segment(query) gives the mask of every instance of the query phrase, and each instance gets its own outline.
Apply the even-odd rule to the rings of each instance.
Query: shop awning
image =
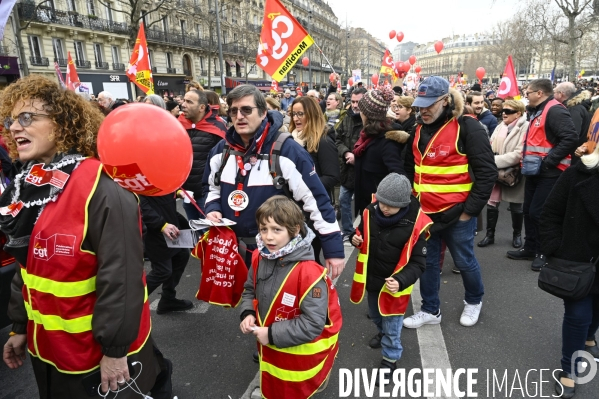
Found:
[[[238,64],[240,68],[244,68],[244,64],[240,61],[237,61],[237,66]]]
[[[230,67],[235,67],[235,65],[236,65],[234,61],[229,60],[225,60],[226,62],[227,63],[228,63]]]

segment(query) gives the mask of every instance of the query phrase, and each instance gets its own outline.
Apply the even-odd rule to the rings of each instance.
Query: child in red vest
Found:
[[[241,301],[241,331],[245,334],[253,334],[257,340],[260,362],[262,395],[266,398],[309,398],[318,391],[325,388],[338,350],[338,335],[342,320],[337,293],[327,274],[327,270],[315,262],[311,242],[315,235],[305,224],[303,213],[297,204],[283,196],[275,196],[268,199],[255,213],[260,232],[256,237],[258,249],[254,253]]]
[[[368,343],[371,348],[382,348],[382,359],[379,374],[387,372],[387,379],[396,367],[396,363],[401,357],[403,350],[400,339],[404,315],[411,294],[412,286],[423,273],[426,266],[426,237],[432,221],[420,208],[418,200],[411,195],[411,184],[405,176],[392,172],[384,178],[377,187],[376,201],[365,208],[358,230],[350,236],[351,243],[360,249],[350,296],[350,300],[355,303],[360,303],[367,291],[369,315],[379,331]]]

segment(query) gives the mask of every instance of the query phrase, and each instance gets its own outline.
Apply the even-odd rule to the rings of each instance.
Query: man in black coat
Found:
[[[188,133],[192,144],[193,156],[193,162],[191,171],[186,181],[183,185],[184,190],[192,191],[201,206],[203,206],[202,195],[202,180],[206,163],[210,150],[225,137],[226,129],[225,123],[218,115],[218,106],[211,108],[205,93],[197,90],[191,90],[185,94],[184,101],[180,106],[183,114],[179,116],[179,120]],[[194,204],[184,202],[183,206],[188,218],[196,220],[201,218],[200,214]]]
[[[417,328],[425,324],[439,324],[441,320],[439,293],[440,283],[440,262],[442,242],[446,244],[462,277],[465,290],[464,307],[460,320],[461,325],[469,327],[476,324],[481,311],[484,288],[479,264],[474,254],[474,233],[476,226],[476,219],[488,201],[497,177],[497,169],[487,133],[483,125],[474,118],[462,115],[464,106],[462,97],[459,92],[449,88],[449,81],[433,75],[421,83],[413,107],[419,107],[421,124],[407,143],[405,166],[406,175],[414,184],[414,189],[422,204],[422,208],[434,222],[427,245],[426,269],[420,280],[422,303],[421,311],[404,320],[404,327]],[[464,185],[465,180],[472,182]]]
[[[576,91],[576,88],[572,82],[564,82],[559,84],[558,84],[554,90],[554,98],[563,104],[568,108],[578,135],[577,147],[583,144],[587,139],[587,134],[591,121],[592,116],[589,110],[591,107],[590,92],[584,90]],[[572,153],[572,164],[576,163],[581,159]]]
[[[338,151],[340,167],[340,181],[341,185],[339,197],[341,216],[341,220],[344,245],[350,246],[349,236],[354,232],[351,208],[352,198],[354,194],[354,165],[355,161],[353,151],[354,144],[357,142],[363,125],[358,104],[363,95],[367,92],[365,88],[356,88],[351,95],[351,106],[341,123],[336,130],[336,144]]]

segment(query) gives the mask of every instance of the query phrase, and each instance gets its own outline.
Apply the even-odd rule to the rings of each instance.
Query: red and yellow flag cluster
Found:
[[[154,86],[151,67],[149,58],[149,54],[143,22],[141,22],[138,34],[130,61],[129,62],[126,73],[130,80],[132,82],[136,85],[147,95],[154,94]]]

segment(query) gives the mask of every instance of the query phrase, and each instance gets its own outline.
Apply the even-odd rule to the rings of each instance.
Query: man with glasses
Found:
[[[524,141],[522,165],[522,174],[527,176],[525,183],[525,192],[523,208],[525,232],[525,243],[521,249],[507,252],[508,258],[519,260],[533,260],[530,268],[534,271],[540,271],[546,263],[545,256],[540,253],[540,246],[538,230],[541,212],[545,201],[562,172],[571,164],[571,155],[575,150],[577,146],[578,135],[571,116],[566,107],[553,97],[553,85],[549,79],[537,79],[531,81],[524,93],[528,99],[528,108],[530,117],[528,130]]]
[[[440,285],[440,259],[442,255],[442,241],[446,245],[462,278],[465,290],[464,307],[460,320],[463,326],[472,326],[477,323],[481,310],[484,291],[480,266],[474,254],[474,233],[477,217],[485,207],[497,178],[497,171],[494,156],[484,126],[471,116],[463,116],[464,100],[460,93],[450,88],[447,80],[435,75],[423,80],[418,89],[418,94],[412,106],[419,107],[419,125],[407,144],[405,167],[406,174],[413,183],[414,190],[423,210],[435,222],[430,230],[431,235],[427,243],[426,269],[420,279],[422,302],[421,311],[410,317],[404,319],[404,327],[417,328],[426,324],[439,324],[441,320],[439,293]]]
[[[207,193],[205,208],[208,220],[220,221],[223,217],[235,221],[236,225],[231,226],[240,242],[240,246],[246,245],[250,249],[256,248],[255,238],[258,232],[255,216],[256,209],[272,196],[288,193],[303,209],[314,223],[315,232],[320,238],[327,268],[335,279],[344,269],[344,251],[340,232],[328,194],[314,170],[314,165],[310,156],[303,148],[292,139],[284,141],[275,160],[279,165],[282,176],[273,176],[271,160],[273,149],[283,124],[283,115],[276,111],[267,111],[266,101],[261,93],[255,86],[245,84],[234,88],[227,96],[230,120],[233,125],[227,132],[225,139],[212,149],[209,156],[209,164],[204,173],[204,186]],[[250,265],[249,256],[246,256],[246,265]]]

